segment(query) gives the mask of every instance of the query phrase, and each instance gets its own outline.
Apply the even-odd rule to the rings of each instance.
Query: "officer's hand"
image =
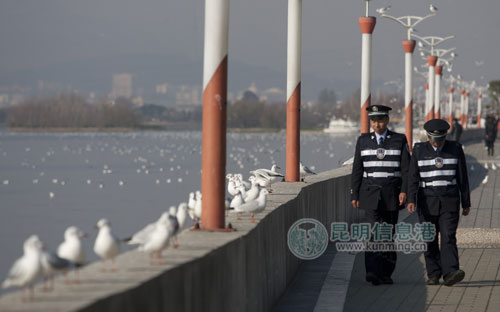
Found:
[[[407,194],[405,193],[400,193],[399,196],[399,205],[402,206],[406,203],[407,199]]]
[[[470,211],[470,207],[466,207],[468,208],[463,208],[462,215],[466,216],[468,215]]]
[[[415,203],[408,203],[407,207],[408,213],[413,214],[415,211]]]
[[[357,209],[359,208],[359,200],[352,200],[352,206]]]

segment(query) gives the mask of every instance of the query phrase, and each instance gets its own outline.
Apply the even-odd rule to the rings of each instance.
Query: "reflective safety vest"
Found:
[[[377,144],[375,134],[363,135],[360,139],[360,154],[363,166],[363,183],[371,185],[401,185],[401,154],[406,145],[406,141],[404,135],[396,133],[388,134],[382,145]]]
[[[436,151],[426,143],[416,143],[413,150],[413,157],[416,157],[420,178],[419,191],[423,191],[426,196],[459,196],[459,189],[457,185],[457,174],[459,158],[459,146],[455,144],[450,144],[446,142],[447,148],[439,152]]]

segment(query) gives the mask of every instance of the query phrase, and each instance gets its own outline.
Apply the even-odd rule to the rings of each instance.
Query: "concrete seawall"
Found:
[[[185,231],[179,236],[180,247],[176,249],[171,248],[164,252],[164,266],[149,266],[148,254],[132,251],[121,254],[117,259],[118,273],[100,272],[100,263],[92,263],[81,270],[81,284],[65,286],[60,277],[56,281],[56,291],[45,294],[36,289],[36,300],[32,303],[21,303],[19,291],[0,297],[0,311],[140,311],[267,311],[271,309],[293,279],[301,262],[288,250],[287,239],[288,228],[297,220],[303,218],[313,218],[322,222],[328,230],[332,221],[357,222],[361,213],[351,207],[349,198],[350,180],[350,168],[341,168],[306,178],[307,183],[277,183],[273,185],[273,194],[269,195],[266,211],[256,216],[256,224],[251,224],[249,216],[244,216],[238,221],[233,213],[226,219],[238,230],[231,233]]]

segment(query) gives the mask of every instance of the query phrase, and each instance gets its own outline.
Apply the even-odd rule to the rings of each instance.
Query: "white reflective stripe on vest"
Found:
[[[424,178],[440,176],[453,176],[456,174],[456,170],[433,170],[435,171],[421,172],[420,173],[420,177]]]
[[[366,156],[377,155],[377,149],[369,149],[361,151],[361,156]],[[383,150],[385,151],[384,155],[401,155],[401,151],[399,150]]]
[[[371,177],[378,178],[397,177],[401,177],[401,172],[395,172],[391,173],[387,172],[376,172],[370,173],[364,172],[363,175],[363,177]]]
[[[429,160],[422,160],[418,161],[418,166],[434,166],[436,162],[434,161],[437,159],[433,159]],[[450,164],[456,164],[458,163],[458,159],[456,158],[448,158],[450,159],[443,158],[443,165]]]
[[[456,181],[455,179],[451,181],[441,180],[440,180],[429,182],[425,182],[421,181],[420,184],[420,186],[424,188],[428,186],[441,186],[456,185]]]
[[[363,162],[363,166],[366,167],[400,167],[400,162],[398,161],[365,161],[367,162]]]

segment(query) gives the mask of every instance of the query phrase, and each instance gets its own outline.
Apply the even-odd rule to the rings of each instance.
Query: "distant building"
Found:
[[[156,93],[159,94],[165,95],[166,94],[168,89],[168,84],[166,83],[162,83],[164,84],[160,84],[156,85]]]
[[[201,104],[201,87],[199,86],[181,85],[175,88],[175,102],[176,106],[182,106],[197,105]]]
[[[117,74],[113,75],[113,80],[111,96],[115,99],[121,97],[128,98],[132,97],[132,75],[127,73],[123,73],[121,74]]]

